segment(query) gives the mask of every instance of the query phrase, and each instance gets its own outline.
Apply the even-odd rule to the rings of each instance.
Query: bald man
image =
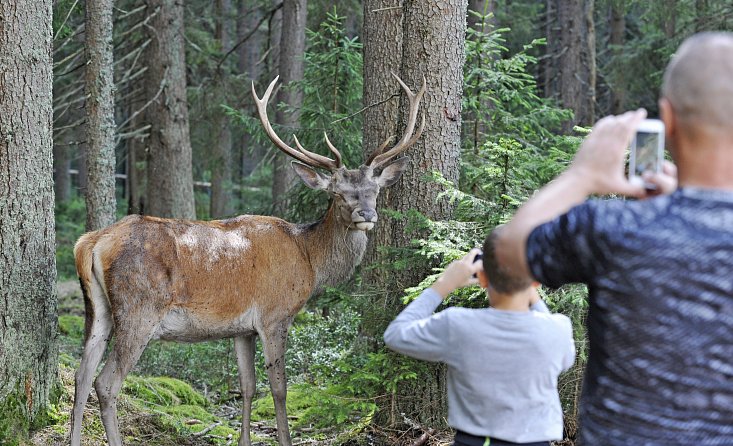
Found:
[[[509,223],[497,230],[496,256],[499,262],[498,271],[488,271],[498,292],[511,292],[535,280],[554,288],[573,281],[589,285],[588,331],[590,351],[580,405],[581,445],[733,445],[733,35],[726,33],[702,33],[684,41],[666,71],[659,103],[669,148],[678,170],[668,163],[662,172],[646,179],[658,185],[659,196],[649,197],[642,184],[631,182],[624,175],[624,155],[637,125],[647,114],[642,110],[601,119],[584,141],[570,167],[521,207]],[[642,200],[587,200],[589,196],[612,194],[636,197]]]

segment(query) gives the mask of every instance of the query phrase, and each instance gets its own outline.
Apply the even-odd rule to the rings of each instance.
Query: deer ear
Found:
[[[291,164],[296,173],[309,188],[320,190],[326,190],[330,183],[330,176],[324,175],[318,172],[314,169],[304,164],[293,161]]]
[[[378,175],[377,177],[377,181],[380,187],[387,187],[393,185],[399,178],[407,167],[410,161],[409,157],[401,157],[386,165]]]

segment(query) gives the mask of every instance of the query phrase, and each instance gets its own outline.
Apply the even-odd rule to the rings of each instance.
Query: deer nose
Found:
[[[375,210],[369,209],[361,209],[357,211],[357,215],[363,218],[365,220],[363,221],[371,222],[375,222],[377,219],[377,214]]]

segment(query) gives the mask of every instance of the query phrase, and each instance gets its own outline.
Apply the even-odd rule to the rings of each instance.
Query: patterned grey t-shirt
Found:
[[[533,276],[543,284],[554,288],[573,281],[589,285],[588,329],[590,352],[581,401],[580,420],[582,445],[733,445],[733,192],[707,189],[683,188],[668,196],[641,201],[591,200],[572,209],[566,214],[535,229],[527,240],[527,257]]]

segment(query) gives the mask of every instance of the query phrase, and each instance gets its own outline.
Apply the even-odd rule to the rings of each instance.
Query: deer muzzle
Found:
[[[352,214],[352,221],[358,230],[367,231],[372,230],[377,220],[377,214],[375,210],[369,209],[356,209]]]

